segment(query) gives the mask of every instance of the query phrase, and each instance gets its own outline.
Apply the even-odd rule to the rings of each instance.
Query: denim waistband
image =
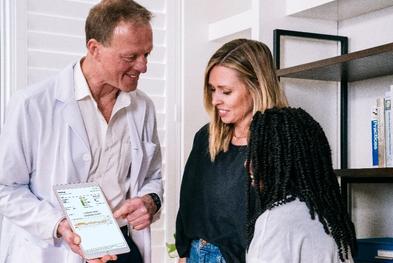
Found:
[[[197,240],[193,240],[191,244],[191,246],[195,246],[193,247],[201,249],[203,248],[204,250],[208,250],[212,252],[220,252],[219,248],[216,246],[210,243],[205,240],[201,239]]]

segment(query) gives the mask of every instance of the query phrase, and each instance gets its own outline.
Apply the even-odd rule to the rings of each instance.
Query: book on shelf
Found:
[[[393,250],[392,250],[381,249],[377,250],[377,256],[387,258],[393,258]]]
[[[357,239],[358,253],[354,256],[355,262],[391,262],[393,254],[393,237],[377,237],[375,238],[365,238]]]
[[[392,167],[393,165],[392,142],[392,127],[391,106],[391,92],[387,92],[385,95],[384,100],[384,115],[385,133],[384,131],[385,137],[385,166],[388,167]]]
[[[372,107],[371,116],[371,134],[372,154],[372,165],[374,166],[378,166],[379,163],[378,158],[378,116],[377,107],[375,106]]]
[[[385,167],[393,167],[393,104],[393,85],[391,85],[389,91],[385,93],[385,97],[380,97],[376,99],[376,104],[371,109],[371,119],[370,123],[371,129],[371,146],[372,162],[372,166]]]
[[[384,97],[377,98],[377,108],[378,128],[378,166],[381,167],[385,167],[386,165],[385,160],[386,148],[385,141],[385,137],[384,110],[384,99]]]

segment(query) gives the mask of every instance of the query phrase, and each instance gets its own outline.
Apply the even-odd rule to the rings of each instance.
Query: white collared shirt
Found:
[[[117,98],[108,124],[97,106],[96,102],[92,96],[86,80],[81,69],[80,63],[77,63],[74,68],[74,74],[75,96],[79,106],[85,126],[90,148],[92,158],[92,162],[89,171],[88,182],[98,182],[104,193],[109,204],[113,211],[118,208],[129,194],[127,192],[130,178],[131,158],[131,145],[126,108],[130,106],[131,102],[131,98],[130,94],[121,91]],[[125,223],[118,222],[122,225]]]

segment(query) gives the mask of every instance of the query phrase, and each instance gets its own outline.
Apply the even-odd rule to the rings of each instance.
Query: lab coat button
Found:
[[[88,154],[84,154],[82,158],[83,160],[87,162],[88,161],[90,161],[90,155]]]

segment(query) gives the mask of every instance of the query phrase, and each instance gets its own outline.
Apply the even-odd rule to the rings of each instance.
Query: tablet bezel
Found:
[[[77,233],[77,232],[64,206],[63,202],[58,193],[58,190],[65,190],[85,188],[87,189],[90,187],[98,187],[101,193],[101,196],[104,202],[107,209],[108,213],[117,226],[116,228],[124,243],[125,247],[100,252],[96,253],[87,254],[83,247],[83,237],[81,237],[82,242],[81,242],[80,246],[84,256],[84,258],[89,260],[91,259],[100,258],[106,255],[116,255],[130,252],[130,249],[118,225],[116,220],[113,216],[111,209],[99,184],[94,182],[87,183],[81,183],[69,184],[57,185],[53,186],[53,189],[62,209],[65,216],[69,224],[74,232]]]

